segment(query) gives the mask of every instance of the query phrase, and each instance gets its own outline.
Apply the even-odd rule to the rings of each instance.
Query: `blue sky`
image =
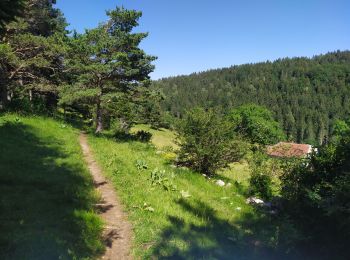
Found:
[[[140,10],[144,13],[137,31],[144,31],[149,32],[149,37],[143,41],[141,47],[149,54],[158,56],[155,72],[151,75],[153,79],[202,71],[214,68],[227,67],[233,65],[278,59],[282,57],[311,56],[329,51],[350,49],[350,0],[344,0],[179,0],[57,0],[57,7],[61,9],[65,15],[71,27],[82,33],[85,28],[92,28],[106,20],[105,10],[114,8],[121,5],[127,8]]]

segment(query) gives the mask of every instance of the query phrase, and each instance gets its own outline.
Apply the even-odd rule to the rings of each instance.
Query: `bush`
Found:
[[[350,135],[350,131],[346,130],[341,135],[335,138],[333,142],[325,146],[320,148],[318,153],[313,155],[308,163],[299,164],[288,171],[282,176],[282,195],[286,202],[286,209],[300,228],[304,231],[311,241],[319,243],[323,245],[322,250],[330,257],[335,251],[342,252],[349,254],[348,242],[350,238]]]
[[[163,154],[162,152],[162,157],[169,163],[176,161],[177,157],[177,154],[173,152],[164,152]]]
[[[273,184],[272,177],[278,177],[279,173],[278,172],[279,168],[277,164],[270,159],[263,151],[257,150],[251,157],[248,161],[249,162],[249,166],[251,170],[251,176],[249,180],[250,186],[249,191],[251,195],[255,195],[263,199],[268,200],[272,199],[273,192],[273,188],[272,190]]]
[[[185,118],[180,125],[179,130],[178,143],[180,147],[178,154],[179,163],[202,173],[209,174],[214,174],[219,169],[226,167],[230,162],[237,161],[242,155],[242,143],[237,140],[233,134],[231,124],[227,121],[223,120],[212,108],[207,111],[201,108],[197,108],[188,112]]]
[[[151,140],[152,136],[153,135],[149,132],[142,130],[141,130],[137,132],[136,131],[135,138],[138,140],[142,142],[149,142]]]
[[[250,190],[251,194],[255,195],[261,198],[268,200],[270,200],[272,196],[272,181],[270,176],[266,174],[262,173],[252,173],[252,174],[249,181],[250,185]]]

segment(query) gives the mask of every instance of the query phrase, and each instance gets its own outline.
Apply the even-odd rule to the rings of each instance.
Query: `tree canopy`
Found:
[[[234,130],[251,142],[265,145],[269,144],[273,144],[285,139],[285,135],[283,131],[278,122],[275,121],[271,112],[267,109],[263,107],[256,105],[252,104],[250,105],[244,105],[238,108],[231,111],[228,116],[230,120],[234,126]]]
[[[147,35],[146,33],[132,33],[132,29],[138,25],[138,20],[142,14],[133,10],[127,10],[123,8],[117,8],[116,10],[108,11],[109,21],[95,29],[87,30],[85,34],[75,36],[70,43],[71,50],[68,60],[67,65],[76,76],[72,81],[72,83],[65,86],[61,89],[60,100],[61,104],[71,105],[75,102],[83,102],[96,105],[96,131],[99,132],[103,129],[103,115],[105,111],[111,108],[111,104],[117,104],[121,99],[125,102],[132,102],[140,91],[148,86],[150,82],[149,77],[149,73],[153,71],[154,67],[151,63],[156,57],[147,55],[138,47],[140,43]],[[120,112],[117,105],[113,110],[108,113],[110,116],[114,112]]]
[[[5,28],[1,33],[0,50],[0,106],[4,107],[14,99],[20,99],[26,95],[31,102],[37,96],[43,96],[47,99],[52,98],[57,94],[57,87],[60,83],[65,47],[64,41],[65,35],[65,20],[59,10],[54,8],[52,1],[42,0],[29,0],[23,2],[23,12],[19,13],[15,21],[6,23]]]
[[[322,143],[332,135],[334,123],[337,119],[345,119],[350,113],[350,51],[339,51],[309,58],[288,58],[254,64],[249,64],[191,74],[192,75],[166,78],[154,82],[154,86],[162,89],[166,97],[162,105],[162,109],[177,117],[182,117],[185,110],[195,106],[208,107],[221,107],[224,112],[242,105],[252,103],[266,107],[273,112],[273,116],[281,125],[286,133],[288,138],[298,142],[305,142],[313,144]]]
[[[0,2],[0,30],[3,30],[5,26],[7,23],[12,21],[19,15],[23,12],[24,4],[24,0],[4,0]]]

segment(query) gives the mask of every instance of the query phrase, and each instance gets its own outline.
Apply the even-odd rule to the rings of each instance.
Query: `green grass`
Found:
[[[228,168],[220,171],[220,175],[233,180],[245,186],[247,186],[249,181],[250,175],[249,167],[247,162],[244,161],[240,162],[231,163]]]
[[[140,124],[135,126],[131,130],[132,134],[137,132],[141,130],[149,132],[152,134],[151,142],[157,149],[161,151],[169,147],[176,151],[180,147],[176,143],[176,132],[171,130],[162,128],[157,130],[152,128],[148,125]],[[240,162],[231,163],[227,169],[220,171],[220,175],[231,180],[239,183],[243,185],[247,186],[249,180],[250,174],[247,162],[244,161]],[[165,151],[162,157],[166,157],[169,152]]]
[[[245,203],[241,185],[235,184],[235,175],[225,172],[217,177],[234,184],[230,187],[220,187],[215,184],[213,179],[208,180],[201,175],[184,168],[174,168],[160,155],[152,145],[134,141],[124,142],[116,142],[106,137],[98,137],[90,136],[89,141],[96,158],[103,168],[105,173],[114,184],[134,227],[134,242],[133,253],[137,258],[148,259],[170,258],[183,259],[256,259],[279,257],[280,250],[275,243],[280,233],[281,226],[277,223],[270,225],[274,221],[273,216],[255,210]],[[154,136],[152,140],[158,148],[165,144],[168,145],[172,140],[165,140],[164,134],[170,136],[169,132],[153,131]],[[160,185],[152,185],[151,174],[154,169],[165,170],[165,175]],[[139,170],[137,166],[140,160],[148,169]],[[248,174],[245,166],[239,165],[244,172],[242,176]],[[141,126],[136,129],[148,130],[147,126]],[[158,138],[157,133],[162,133],[162,137]],[[187,192],[191,197],[184,196]],[[238,169],[236,176],[240,174]],[[155,141],[161,139],[161,142]]]
[[[157,129],[153,129],[148,125],[142,124],[134,126],[131,130],[131,132],[134,133],[141,130],[149,132],[152,134],[151,142],[154,144],[157,149],[162,149],[166,147],[171,147],[176,150],[178,147],[174,140],[175,140],[176,136],[175,132],[167,129],[163,128],[156,130]]]
[[[94,212],[93,205],[97,200],[92,181],[83,160],[81,151],[78,141],[78,131],[69,126],[50,119],[39,117],[21,117],[14,115],[0,116],[0,259],[91,259],[98,255],[104,249],[101,240],[102,222]]]

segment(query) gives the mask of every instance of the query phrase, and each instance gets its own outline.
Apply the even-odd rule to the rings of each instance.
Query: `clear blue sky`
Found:
[[[214,68],[227,67],[232,65],[270,60],[274,60],[281,57],[311,56],[339,49],[343,50],[350,49],[350,0],[345,0],[178,0],[57,0],[57,7],[61,9],[65,15],[71,27],[82,33],[85,28],[93,28],[100,22],[106,21],[105,10],[114,8],[118,5],[122,5],[127,8],[140,10],[144,13],[137,31],[149,31],[149,37],[145,39],[141,46],[147,53],[158,56],[155,72],[151,74],[153,79],[201,71]]]

